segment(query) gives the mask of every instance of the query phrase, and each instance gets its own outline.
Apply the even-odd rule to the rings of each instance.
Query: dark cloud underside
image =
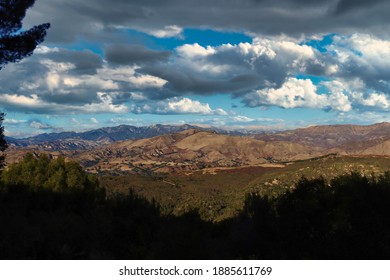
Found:
[[[158,51],[150,50],[140,45],[129,45],[117,44],[115,45],[111,45],[106,48],[105,51],[106,60],[110,63],[120,65],[127,65],[138,64],[138,65],[157,62],[167,60],[171,52],[165,51]]]
[[[322,1],[308,0],[287,0],[283,1],[259,0],[244,0],[240,1],[222,0],[205,1],[173,0],[164,1],[156,0],[143,1],[105,0],[90,0],[76,1],[54,0],[39,0],[34,8],[34,12],[28,13],[27,24],[35,24],[46,20],[53,24],[49,34],[48,41],[67,42],[77,39],[81,35],[87,38],[97,40],[105,40],[113,37],[112,31],[117,27],[144,30],[156,30],[172,25],[183,27],[199,27],[223,30],[248,31],[263,34],[286,34],[298,36],[304,33],[307,34],[337,32],[355,32],[363,28],[375,33],[386,34],[385,28],[389,25],[390,21],[388,14],[390,2],[382,0],[367,1],[361,0],[326,0]]]

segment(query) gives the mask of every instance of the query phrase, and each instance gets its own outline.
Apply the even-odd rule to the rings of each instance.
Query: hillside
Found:
[[[18,139],[7,137],[8,143],[15,147],[38,147],[50,151],[77,150],[86,150],[118,141],[141,139],[148,138],[160,135],[178,132],[197,127],[189,125],[164,125],[159,124],[150,126],[140,127],[126,125],[122,125],[114,127],[106,127],[79,133],[75,132],[47,133],[23,139]]]
[[[181,132],[141,140],[117,142],[96,150],[81,153],[75,158],[90,170],[98,171],[111,170],[126,171],[138,168],[158,172],[187,171],[216,167],[236,167],[250,165],[257,165],[266,163],[304,159],[319,155],[308,148],[300,144],[281,141],[268,142],[247,137],[222,135],[214,132],[192,129]]]
[[[236,215],[242,209],[245,196],[250,193],[257,193],[263,196],[276,197],[292,190],[302,177],[312,179],[323,177],[329,182],[336,177],[356,172],[367,176],[378,175],[390,170],[390,158],[370,157],[329,156],[321,158],[300,161],[287,164],[245,167],[227,168],[217,168],[191,172],[190,174],[183,174],[171,173],[158,176],[146,176],[128,173],[121,176],[111,175],[101,175],[101,182],[109,194],[122,193],[127,193],[129,188],[151,201],[157,201],[161,206],[164,213],[180,215],[194,209],[199,209],[202,218],[215,221],[222,220]]]
[[[330,154],[366,156],[390,156],[390,123],[380,123],[368,126],[346,125],[316,126],[280,132],[275,132],[252,135],[234,135],[240,133],[231,131],[206,129],[188,125],[173,126],[167,125],[157,125],[146,127],[121,126],[101,129],[80,133],[68,132],[53,134],[44,134],[24,139],[12,140],[8,151],[7,162],[11,163],[21,159],[27,151],[32,151],[38,154],[43,152],[55,155],[61,154],[66,157],[77,160],[92,172],[107,171],[164,172],[189,172],[206,168],[254,166],[271,163],[280,163],[319,157]]]
[[[390,123],[385,122],[367,126],[355,125],[338,125],[318,126],[314,126],[281,132],[264,134],[258,134],[253,137],[256,139],[267,141],[286,141],[300,144],[320,150],[334,149],[339,151],[354,152],[358,152],[390,139]]]

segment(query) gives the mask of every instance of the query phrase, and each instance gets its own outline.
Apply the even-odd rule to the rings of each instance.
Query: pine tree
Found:
[[[2,125],[4,118],[5,114],[4,113],[0,113],[0,152],[1,150],[0,159],[0,170],[4,167],[4,163],[5,155],[4,153],[6,149],[8,146],[6,141],[4,137],[4,128]]]
[[[22,30],[22,21],[26,14],[26,10],[34,4],[35,0],[1,0],[0,5],[0,69],[6,64],[14,62],[18,62],[25,57],[30,56],[38,45],[43,42],[46,35],[46,30],[51,26],[47,23],[35,26],[28,30]]]
[[[22,21],[26,14],[26,10],[34,4],[35,0],[0,0],[0,71],[6,64],[18,62],[25,57],[30,56],[38,45],[43,42],[50,24],[47,23],[35,26],[28,30],[22,30]],[[5,114],[0,112],[0,171],[4,166],[4,162],[5,156],[4,152],[7,148],[7,144],[4,137],[4,127],[2,126]]]

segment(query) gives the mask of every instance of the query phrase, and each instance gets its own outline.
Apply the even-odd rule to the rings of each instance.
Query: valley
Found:
[[[251,193],[257,193],[262,196],[277,197],[293,189],[295,185],[303,176],[309,179],[314,179],[322,176],[328,181],[338,176],[356,172],[369,177],[382,174],[390,169],[390,158],[374,157],[329,156],[320,158],[300,161],[286,164],[259,166],[228,168],[220,168],[206,169],[185,174],[176,174],[168,173],[156,175],[120,173],[106,173],[100,177],[103,185],[111,196],[116,193],[126,194],[131,189],[137,194],[161,205],[163,213],[168,214],[180,215],[191,210],[198,210],[202,218],[206,220],[218,221],[233,217],[242,210],[245,196]]]
[[[108,195],[125,194],[131,189],[137,194],[159,204],[165,214],[179,215],[196,209],[204,220],[218,221],[233,217],[242,209],[245,196],[250,193],[257,193],[263,196],[276,197],[293,189],[295,184],[303,177],[311,179],[322,177],[330,182],[335,177],[353,172],[368,176],[379,175],[390,170],[390,123],[381,123],[369,126],[317,126],[288,131],[265,133],[248,133],[206,129],[194,126],[166,126],[158,125],[147,128],[131,128],[123,126],[78,134],[72,133],[65,133],[53,135],[41,135],[34,138],[15,140],[7,152],[7,163],[17,162],[28,152],[32,152],[36,155],[46,153],[55,158],[59,156],[79,162],[87,172],[97,174]]]

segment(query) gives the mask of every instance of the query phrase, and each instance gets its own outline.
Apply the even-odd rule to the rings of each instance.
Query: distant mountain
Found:
[[[129,171],[137,168],[161,172],[176,171],[188,171],[216,167],[236,167],[248,165],[253,165],[311,158],[319,154],[300,144],[279,141],[267,142],[247,137],[224,135],[214,132],[195,129],[191,129],[176,133],[163,135],[145,139],[116,142],[98,149],[84,152],[74,157],[90,170],[101,170],[106,171],[111,170]]]
[[[158,124],[144,127],[139,127],[127,125],[122,125],[114,127],[107,127],[79,133],[75,132],[47,133],[23,139],[17,139],[9,137],[6,138],[7,142],[12,145],[18,147],[22,147],[35,146],[44,149],[57,151],[64,150],[74,150],[79,149],[84,150],[111,143],[118,141],[129,140],[143,139],[165,134],[174,133],[198,127],[185,124],[177,126],[173,125],[164,125]]]
[[[390,139],[390,123],[385,122],[367,126],[357,125],[338,125],[314,126],[281,132],[258,134],[254,136],[255,139],[267,141],[286,141],[300,144],[320,150],[334,149],[336,151],[343,151],[350,152],[362,150],[369,148],[371,146],[377,145],[385,141]]]
[[[125,126],[109,127],[80,133],[70,132],[44,134],[24,139],[17,139],[7,138],[11,145],[8,151],[7,162],[13,162],[18,160],[28,151],[39,153],[44,152],[56,155],[60,154],[79,161],[91,171],[107,170],[145,170],[162,172],[199,170],[204,168],[225,167],[234,167],[285,162],[312,158],[330,154],[376,156],[390,156],[390,123],[381,123],[367,126],[349,125],[316,126],[280,132],[271,132],[253,135],[249,133],[230,131],[212,128],[204,128],[188,125],[156,125],[145,127]]]

